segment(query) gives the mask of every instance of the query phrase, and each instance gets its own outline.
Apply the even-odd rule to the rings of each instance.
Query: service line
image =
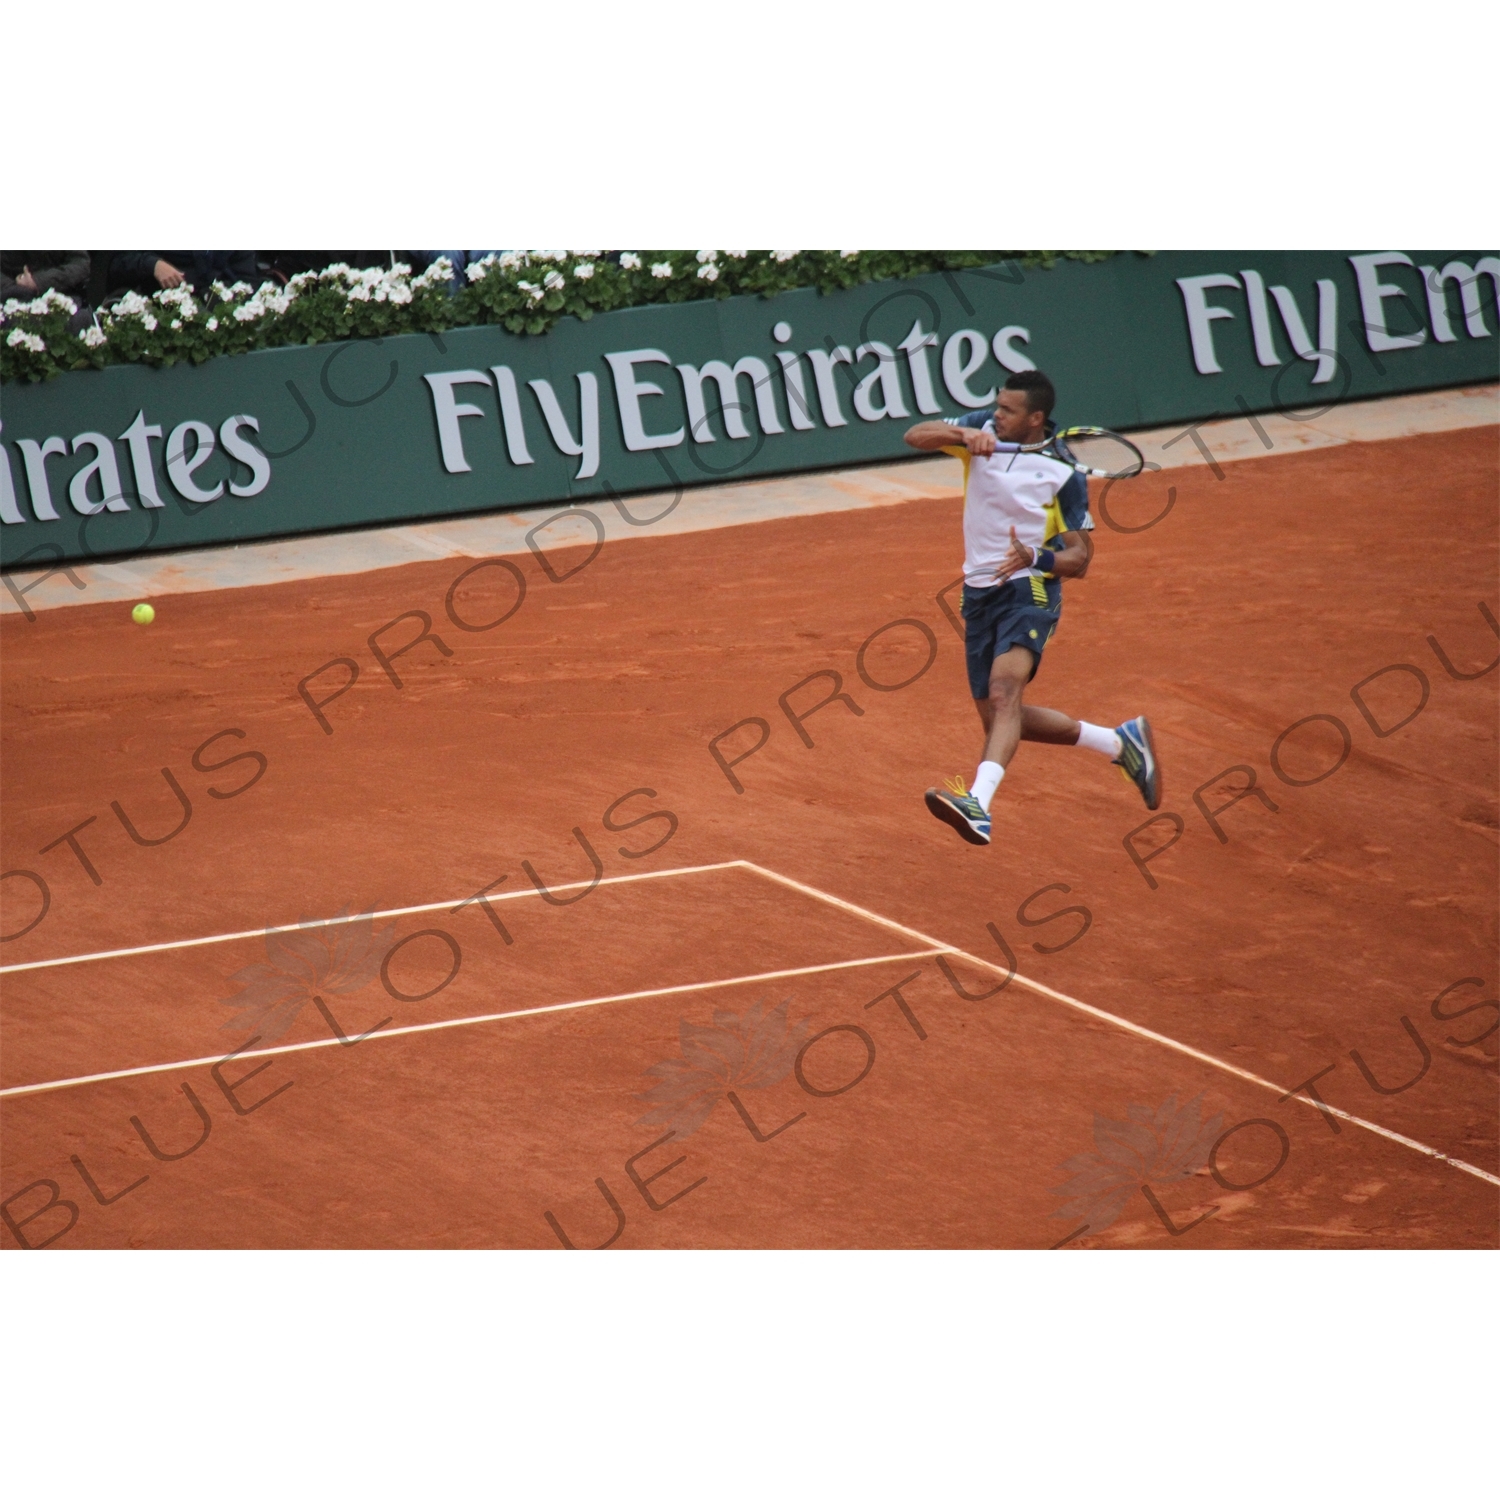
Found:
[[[647,998],[695,992],[923,958],[950,951],[940,948],[844,961],[598,997],[512,1011],[480,1015],[368,1032],[353,1042],[331,1037],[300,1043],[209,1056],[0,1089],[0,1098],[58,1090],[109,1080],[216,1065],[229,1061],[321,1049],[331,1046],[350,1046],[363,1042]]]

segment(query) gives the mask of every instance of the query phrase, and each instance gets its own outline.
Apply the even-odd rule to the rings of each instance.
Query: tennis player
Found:
[[[946,790],[929,789],[924,796],[929,810],[972,844],[986,845],[991,839],[990,807],[1020,740],[1081,746],[1105,755],[1138,787],[1149,810],[1160,806],[1160,778],[1149,722],[1140,716],[1112,729],[1076,720],[1057,710],[1025,704],[1022,697],[1059,622],[1062,579],[1085,577],[1093,551],[1086,479],[1069,465],[1042,452],[1023,452],[1024,445],[1043,444],[1053,433],[1054,386],[1043,373],[1035,370],[1013,373],[999,393],[994,413],[974,412],[960,419],[924,421],[907,430],[904,441],[918,450],[948,452],[963,459],[965,486],[964,531],[966,552],[962,596],[969,683],[987,738],[971,792],[956,777]]]

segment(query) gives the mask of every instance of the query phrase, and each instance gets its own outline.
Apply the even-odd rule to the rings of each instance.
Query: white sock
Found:
[[[978,800],[985,812],[989,812],[991,802],[1004,776],[1004,768],[995,762],[986,760],[980,763],[974,781],[971,794]]]
[[[1112,760],[1118,759],[1123,749],[1120,737],[1114,729],[1106,728],[1080,721],[1078,745],[1106,755]]]

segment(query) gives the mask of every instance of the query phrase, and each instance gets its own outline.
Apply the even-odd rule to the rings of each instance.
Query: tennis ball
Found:
[[[132,611],[132,619],[139,625],[148,625],[155,619],[155,609],[148,603],[142,603],[135,606]]]

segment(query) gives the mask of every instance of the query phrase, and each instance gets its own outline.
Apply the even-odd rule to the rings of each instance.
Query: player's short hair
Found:
[[[1050,417],[1056,401],[1056,390],[1049,378],[1041,372],[1033,369],[1014,373],[1005,381],[1004,389],[1023,391],[1026,397],[1028,409],[1032,411],[1041,410],[1045,416]]]

